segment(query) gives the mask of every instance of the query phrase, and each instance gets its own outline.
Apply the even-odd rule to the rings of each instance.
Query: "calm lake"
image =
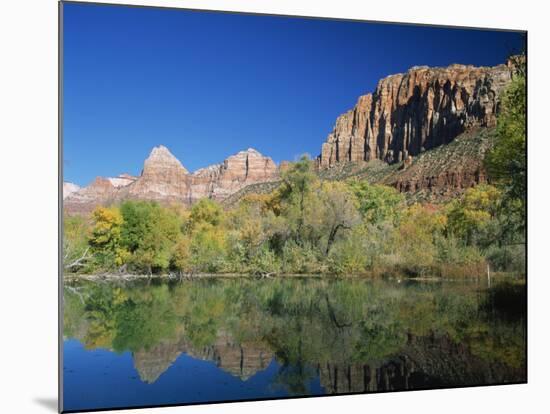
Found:
[[[488,384],[526,382],[526,342],[525,287],[521,284],[499,282],[488,288],[486,282],[437,282],[302,278],[257,280],[242,278],[186,281],[175,283],[157,281],[121,282],[72,282],[65,285],[63,373],[64,381],[64,407],[66,411],[105,408],[176,404],[298,396],[374,392]]]

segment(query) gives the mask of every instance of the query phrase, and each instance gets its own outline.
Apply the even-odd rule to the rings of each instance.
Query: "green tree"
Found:
[[[512,81],[503,95],[500,105],[500,112],[498,116],[496,133],[497,137],[495,145],[492,150],[488,152],[485,162],[489,175],[503,190],[503,212],[507,215],[514,215],[516,220],[508,220],[509,230],[524,232],[525,228],[526,182],[527,169],[526,148],[526,109],[527,105],[526,94],[525,56],[516,56],[514,60],[514,72]]]
[[[122,243],[132,254],[138,249],[149,230],[152,205],[151,203],[143,201],[126,201],[121,205],[120,210],[124,220],[124,225],[121,230]]]
[[[223,270],[224,262],[226,255],[226,238],[225,231],[208,223],[204,223],[194,229],[192,236],[190,247],[191,255],[190,262],[194,271],[213,272],[217,272]]]
[[[366,180],[354,180],[349,183],[350,188],[356,196],[359,203],[359,210],[367,223],[374,224],[379,224],[385,221],[389,221],[393,223],[397,222],[405,205],[405,197],[394,188],[379,184],[372,185]]]
[[[361,221],[356,206],[357,202],[354,195],[343,182],[324,182],[321,186],[318,193],[318,198],[320,201],[320,208],[318,212],[320,215],[321,221],[320,225],[321,229],[326,235],[326,247],[323,254],[328,255],[332,247],[338,236],[344,232],[349,231]]]
[[[415,204],[407,209],[395,234],[394,247],[398,255],[399,263],[407,270],[414,273],[421,273],[433,265],[435,259],[437,254],[436,247],[434,242],[436,238],[442,234],[446,224],[446,217],[436,206]]]
[[[172,264],[175,269],[181,272],[188,273],[193,271],[191,259],[191,243],[189,238],[185,237],[181,238],[175,246],[172,255]]]
[[[500,197],[500,193],[495,187],[488,185],[479,185],[467,190],[461,199],[451,202],[448,207],[447,214],[448,219],[447,226],[450,235],[458,238],[463,241],[466,245],[472,245],[479,241],[490,227],[491,221],[495,219],[499,205]]]
[[[173,249],[181,236],[181,222],[176,212],[165,208],[154,202],[132,201],[127,201],[121,207],[124,223],[122,227],[122,243],[132,255],[131,262],[137,269],[144,270],[151,274],[155,271],[163,271],[169,267]]]
[[[220,225],[223,220],[224,216],[223,211],[220,205],[214,201],[206,198],[204,198],[199,201],[192,206],[189,218],[189,224],[191,228],[200,224],[205,223],[215,226]]]
[[[127,252],[123,247],[121,241],[121,231],[123,223],[123,218],[118,208],[114,207],[109,208],[103,207],[97,207],[92,214],[93,226],[88,240],[94,254],[94,258],[101,267],[109,269],[115,266],[121,266],[126,260],[128,256]]]
[[[357,226],[350,232],[349,236],[336,243],[334,248],[329,253],[328,257],[329,265],[329,269],[336,274],[355,274],[364,272],[367,268],[369,257],[367,253],[365,233],[362,226]]]
[[[283,184],[279,190],[279,197],[281,201],[281,214],[287,218],[290,228],[293,233],[294,240],[299,244],[303,244],[306,239],[304,232],[304,224],[306,219],[308,204],[310,204],[314,186],[317,186],[319,181],[312,168],[312,161],[305,155],[297,162],[292,164],[282,175]]]

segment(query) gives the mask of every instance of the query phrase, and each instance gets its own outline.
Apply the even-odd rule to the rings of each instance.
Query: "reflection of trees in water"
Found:
[[[88,348],[104,347],[119,352],[130,350],[133,354],[135,366],[144,382],[154,382],[181,353],[215,362],[219,368],[244,380],[267,367],[274,357],[280,366],[273,385],[282,386],[291,394],[307,395],[311,381],[318,377],[328,393],[358,392],[519,381],[525,380],[525,320],[522,306],[502,306],[514,299],[521,301],[524,293],[516,286],[496,286],[488,295],[471,284],[398,284],[380,281],[287,279],[262,281],[240,280],[187,281],[179,284],[154,283],[148,286],[138,283],[127,284],[82,283],[65,292],[65,336],[78,338]]]

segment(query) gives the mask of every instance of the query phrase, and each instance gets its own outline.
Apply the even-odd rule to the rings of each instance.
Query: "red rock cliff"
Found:
[[[493,67],[476,67],[455,64],[445,68],[413,67],[407,73],[392,75],[380,80],[375,91],[359,98],[355,107],[337,118],[333,131],[327,137],[318,160],[320,167],[325,168],[340,162],[368,161],[372,159],[379,159],[389,163],[398,162],[432,148],[448,143],[463,132],[472,127],[490,127],[495,125],[500,95],[511,79],[512,73],[511,62]]]
[[[154,147],[144,164],[140,177],[133,177],[125,174],[115,178],[106,178],[98,177],[91,185],[71,192],[67,189],[64,195],[64,210],[69,213],[84,213],[91,212],[97,205],[107,205],[129,199],[154,200],[163,203],[177,202],[186,204],[190,204],[204,197],[221,200],[250,184],[271,181],[278,179],[278,168],[271,158],[264,156],[257,151],[250,148],[229,157],[221,163],[198,170],[194,173],[190,174],[180,162],[165,146]]]

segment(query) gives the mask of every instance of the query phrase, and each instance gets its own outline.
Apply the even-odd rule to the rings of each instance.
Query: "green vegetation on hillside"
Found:
[[[495,187],[483,185],[467,190],[463,197],[443,205],[417,204],[407,206],[404,196],[391,187],[370,184],[365,180],[358,179],[342,182],[321,180],[312,170],[310,161],[304,157],[285,172],[281,184],[269,194],[248,194],[235,207],[225,210],[216,202],[205,198],[187,210],[165,207],[153,202],[127,201],[116,207],[99,207],[93,213],[88,224],[83,218],[65,217],[65,239],[68,256],[65,270],[85,273],[118,271],[147,274],[172,272],[178,274],[215,273],[280,274],[394,274],[448,276],[476,276],[486,272],[486,264],[490,263],[493,270],[522,272],[524,251],[503,246],[499,238],[504,224],[501,215],[502,192]],[[84,260],[74,260],[79,252],[86,253]]]
[[[322,169],[315,171],[321,180],[336,181],[364,180],[370,184],[380,184],[394,187],[397,181],[420,181],[427,177],[438,177],[450,172],[461,174],[475,174],[483,164],[483,160],[496,141],[496,128],[476,128],[465,132],[447,144],[436,147],[415,156],[410,166],[404,168],[403,162],[389,164],[383,161],[376,159],[365,162],[344,162]],[[461,188],[441,187],[408,191],[404,193],[408,205],[416,202],[440,204],[455,198],[464,192]],[[245,196],[249,194],[269,194],[281,184],[280,180],[269,182],[251,184],[233,194],[221,202],[224,207],[232,208]]]

